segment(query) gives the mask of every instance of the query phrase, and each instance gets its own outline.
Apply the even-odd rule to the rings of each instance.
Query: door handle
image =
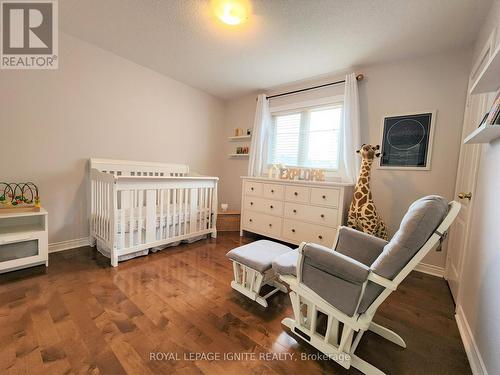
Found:
[[[458,194],[458,198],[461,199],[468,199],[470,201],[472,197],[472,193],[471,192],[467,193],[464,193],[462,192]]]

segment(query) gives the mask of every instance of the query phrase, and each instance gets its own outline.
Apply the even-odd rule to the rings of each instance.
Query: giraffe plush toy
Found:
[[[379,145],[374,146],[363,144],[360,150],[355,151],[361,155],[362,163],[359,178],[355,187],[353,198],[348,215],[348,226],[355,229],[386,240],[388,238],[386,225],[378,214],[373,200],[370,188],[371,168],[375,157],[380,157]]]

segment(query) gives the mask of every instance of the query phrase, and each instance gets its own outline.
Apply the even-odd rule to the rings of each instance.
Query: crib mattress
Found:
[[[172,209],[169,213],[165,206],[162,213],[159,206],[156,208],[155,227],[159,228],[162,222],[163,227],[182,224],[191,221],[191,214],[189,204],[184,210],[184,205],[178,205],[175,214]],[[139,220],[139,212],[136,208],[131,221],[131,210],[128,208],[123,209],[124,213],[122,215],[122,209],[117,210],[116,224],[117,228],[117,233],[121,235],[122,229],[122,218],[124,218],[125,222],[123,226],[125,234],[131,231],[136,231],[140,228],[145,231],[146,227],[146,208],[144,207],[141,213],[141,217]],[[205,214],[209,215],[209,209],[202,209],[198,208],[194,219],[198,221],[201,215]]]

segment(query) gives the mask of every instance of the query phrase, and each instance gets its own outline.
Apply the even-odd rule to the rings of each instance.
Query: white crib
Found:
[[[92,246],[97,245],[97,249],[111,260],[112,266],[116,267],[120,261],[147,254],[149,250],[186,240],[196,239],[210,234],[214,239],[216,235],[218,177],[195,176],[189,175],[189,167],[185,165],[101,159],[90,158],[91,204],[90,225]]]

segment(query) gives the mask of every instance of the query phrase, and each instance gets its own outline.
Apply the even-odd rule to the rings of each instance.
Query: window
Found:
[[[295,111],[283,112],[274,114],[272,122],[268,164],[282,164],[293,167],[320,168],[338,172],[340,161],[340,137],[342,118],[342,102],[325,106],[302,109]]]

